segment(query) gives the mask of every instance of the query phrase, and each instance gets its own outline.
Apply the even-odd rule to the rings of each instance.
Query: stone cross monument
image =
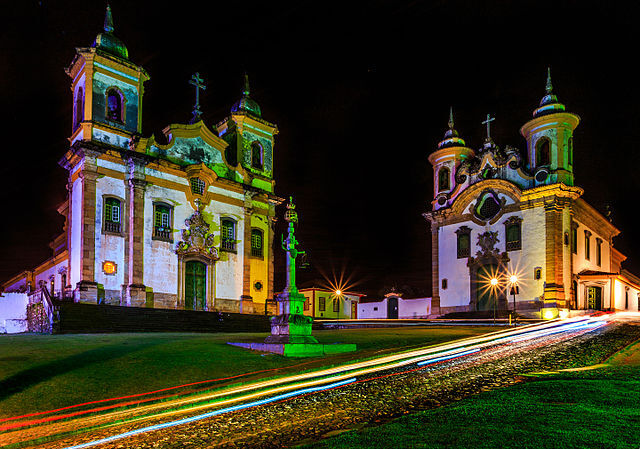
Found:
[[[297,213],[291,197],[290,197],[284,219],[288,222],[288,237],[282,241],[282,248],[286,253],[286,286],[283,292],[277,297],[279,314],[271,319],[271,335],[265,339],[265,343],[317,343],[316,339],[311,336],[313,318],[303,315],[303,306],[306,299],[298,290],[295,284],[296,257],[305,253],[295,248],[300,243],[296,240],[294,226],[298,221]]]

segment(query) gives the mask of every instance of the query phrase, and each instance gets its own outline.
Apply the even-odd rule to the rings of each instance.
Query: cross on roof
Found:
[[[482,122],[482,124],[486,124],[487,128],[487,140],[489,140],[491,139],[490,134],[490,122],[495,120],[495,117],[490,117],[490,114],[487,114],[487,118],[486,120]]]
[[[190,123],[195,123],[201,119],[201,114],[199,100],[199,95],[200,89],[206,90],[206,86],[204,84],[204,80],[200,76],[198,71],[192,77],[188,84],[195,86],[196,92],[196,100],[195,105],[193,111],[193,116]]]

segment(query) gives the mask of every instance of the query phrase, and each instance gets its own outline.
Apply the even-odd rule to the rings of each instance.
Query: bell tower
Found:
[[[524,124],[520,131],[527,141],[528,167],[534,174],[536,186],[558,183],[563,183],[569,186],[574,186],[573,163],[573,132],[579,123],[580,119],[577,115],[567,112],[564,105],[560,103],[553,91],[550,70],[548,68],[546,87],[546,94],[542,99],[539,106],[533,113],[533,119]]]
[[[91,47],[76,48],[76,56],[65,72],[72,78],[71,89],[73,96],[73,109],[72,132],[70,139],[71,144],[78,140],[89,141],[97,141],[124,148],[128,148],[129,141],[133,135],[141,133],[143,85],[149,78],[145,70],[129,60],[128,51],[123,42],[114,35],[114,25],[111,10],[107,5],[103,31],[96,38]]]
[[[455,174],[456,170],[462,161],[475,155],[475,153],[472,149],[467,147],[465,142],[454,128],[453,112],[451,107],[449,116],[448,129],[445,134],[443,139],[438,145],[438,149],[429,156],[428,160],[432,164],[434,172],[434,190],[433,211],[448,206],[454,201],[452,194],[456,187]]]

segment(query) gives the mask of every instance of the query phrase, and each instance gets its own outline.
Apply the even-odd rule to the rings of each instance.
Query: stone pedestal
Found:
[[[146,303],[146,287],[143,285],[131,284],[127,286],[126,293],[126,302],[128,306],[137,307],[145,307]]]
[[[75,302],[98,304],[98,283],[91,281],[81,281],[76,284],[76,287],[74,297]]]
[[[265,339],[265,343],[317,343],[317,340],[311,336],[313,318],[302,314],[303,306],[306,298],[297,291],[297,289],[292,289],[292,291],[285,291],[277,297],[278,307],[280,314],[271,318],[271,335]]]

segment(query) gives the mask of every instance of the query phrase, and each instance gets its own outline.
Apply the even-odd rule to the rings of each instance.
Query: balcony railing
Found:
[[[109,232],[120,233],[121,231],[121,226],[119,222],[105,221],[104,227],[105,231]]]
[[[230,251],[235,252],[236,250],[236,241],[228,238],[223,238],[221,242],[221,249],[225,251]]]

